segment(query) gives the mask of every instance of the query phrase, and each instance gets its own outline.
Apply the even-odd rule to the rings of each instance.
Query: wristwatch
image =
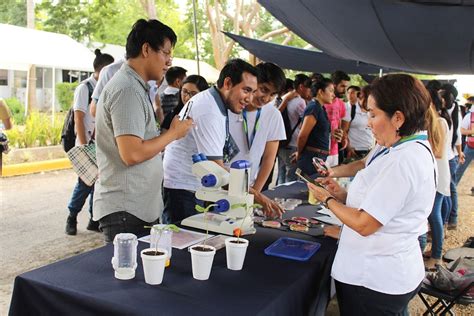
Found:
[[[332,196],[328,196],[330,197],[327,197],[323,203],[324,206],[329,209],[328,202],[331,200],[337,200]]]

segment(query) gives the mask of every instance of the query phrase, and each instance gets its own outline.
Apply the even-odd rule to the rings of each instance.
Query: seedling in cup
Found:
[[[170,231],[177,232],[180,230],[179,229],[176,225],[172,224],[167,224],[169,225],[160,226],[156,225],[152,226],[145,226],[145,228],[150,228],[154,230],[158,235],[158,239],[156,243],[154,253],[148,252],[144,254],[150,255],[154,255],[157,256],[163,254],[158,250],[158,246],[163,233],[163,231]]]
[[[208,238],[208,222],[207,213],[210,209],[211,207],[218,206],[218,204],[211,204],[206,207],[203,207],[199,205],[195,205],[195,210],[199,212],[204,214],[204,217],[206,225],[206,237],[204,241],[203,242],[204,247]]]

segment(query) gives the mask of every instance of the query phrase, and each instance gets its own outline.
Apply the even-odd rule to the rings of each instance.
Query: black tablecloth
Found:
[[[111,315],[278,315],[303,315],[314,314],[323,315],[329,298],[330,271],[336,248],[336,241],[322,237],[317,238],[297,233],[259,227],[255,235],[245,236],[250,240],[243,271],[231,271],[226,268],[225,248],[217,251],[215,256],[210,279],[206,281],[199,281],[192,278],[190,253],[185,250],[173,250],[171,265],[165,271],[163,283],[154,287],[145,283],[140,257],[134,280],[123,281],[115,279],[111,261],[113,254],[113,244],[16,276],[10,309],[10,315],[96,315],[100,314]],[[264,249],[281,236],[286,236],[319,242],[322,247],[309,261],[302,262],[264,255]],[[298,183],[288,187],[283,186],[266,193],[272,197],[290,197],[306,199],[307,193],[302,192],[305,188],[304,184]],[[304,205],[293,211],[288,211],[285,217],[298,216],[315,216],[315,206]],[[146,243],[139,242],[139,250],[146,248]]]

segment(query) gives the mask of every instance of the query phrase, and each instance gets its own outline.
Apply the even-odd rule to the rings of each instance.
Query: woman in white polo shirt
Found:
[[[422,255],[417,237],[427,231],[427,218],[431,211],[436,190],[436,166],[425,130],[425,118],[430,102],[430,95],[420,81],[406,74],[386,75],[374,81],[368,102],[369,116],[369,125],[379,146],[368,158],[367,167],[358,172],[347,193],[330,178],[319,179],[326,189],[310,184],[309,187],[317,199],[321,200],[344,223],[337,252],[332,269],[332,276],[336,282],[336,287],[341,315],[401,315],[412,297],[416,294],[425,275]]]

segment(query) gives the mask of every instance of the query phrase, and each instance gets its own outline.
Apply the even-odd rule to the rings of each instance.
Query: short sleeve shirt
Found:
[[[358,172],[350,186],[346,203],[348,206],[364,210],[383,225],[377,232],[365,237],[345,225],[342,230],[338,248],[332,269],[332,277],[341,282],[358,286],[363,286],[376,291],[393,295],[405,294],[416,289],[425,276],[423,260],[417,237],[427,231],[427,218],[431,212],[436,190],[435,185],[435,174],[436,168],[431,151],[416,141],[409,141],[389,150],[387,154],[376,156],[366,168]],[[421,141],[424,145],[429,148],[429,141]],[[378,145],[376,149],[383,149]]]
[[[92,99],[93,99],[97,102],[105,86],[115,74],[122,66],[125,62],[125,60],[124,59],[120,59],[105,67],[101,70],[101,71],[99,75],[99,79],[96,86],[95,87],[92,95]]]
[[[256,123],[257,111],[246,112],[249,135],[245,132],[242,114],[235,114],[228,110],[229,120],[229,127],[230,133],[239,149],[239,153],[226,165],[229,166],[235,161],[240,160],[246,160],[251,163],[250,174],[250,183],[253,184],[258,174],[260,164],[267,142],[284,140],[286,137],[283,119],[278,109],[273,106],[273,101],[262,107],[255,136],[251,145],[250,150],[246,137],[251,138]]]
[[[288,115],[292,129],[298,124],[299,119],[303,116],[306,105],[306,101],[302,97],[298,96],[288,102],[287,108],[288,112]],[[293,147],[297,147],[297,140],[300,129],[300,126],[297,126],[293,134],[292,135],[291,140],[287,146]]]
[[[116,137],[127,135],[132,135],[144,140],[149,140],[159,136],[153,109],[148,93],[148,84],[128,65],[124,64],[103,90],[98,103],[96,117],[96,136],[97,158],[99,170],[99,178],[95,185],[94,204],[94,219],[97,220],[109,214],[121,211],[125,211],[147,222],[155,221],[161,214],[163,207],[161,192],[161,185],[163,177],[162,159],[160,154],[141,163],[127,167],[120,157]]]
[[[318,101],[312,101],[310,102],[305,110],[304,117],[312,115],[317,120],[316,124],[311,131],[307,141],[306,145],[328,151],[329,150],[330,128],[330,123],[327,114],[325,110]]]
[[[375,142],[372,131],[368,126],[368,112],[363,112],[358,103],[355,106],[355,115],[353,120],[351,122],[351,108],[349,108],[349,111],[346,111],[345,121],[350,122],[350,126],[348,135],[350,143],[350,146],[356,150],[369,150],[373,147]]]
[[[180,189],[192,191],[196,191],[201,185],[199,180],[192,173],[192,155],[202,153],[206,155],[210,160],[217,160],[223,158],[223,151],[226,139],[226,108],[216,87],[211,88],[197,94],[183,107],[182,111],[186,111],[190,103],[192,103],[189,111],[189,115],[193,120],[195,125],[186,136],[169,144],[166,148],[164,158],[164,187],[172,189]]]
[[[89,95],[89,89],[87,83],[91,85],[94,90],[97,82],[95,78],[91,74],[91,76],[79,84],[76,88],[74,94],[74,98],[73,105],[74,111],[79,111],[84,113],[84,125],[86,137],[86,141],[89,142],[91,138],[94,131],[95,125],[95,121],[94,117],[90,114]],[[79,137],[76,137],[76,146],[81,144],[79,142]]]
[[[340,99],[336,97],[332,103],[324,105],[331,125],[331,130],[339,128],[341,120],[346,116],[346,108],[344,102]],[[338,144],[334,137],[331,137],[330,151],[330,155],[334,155],[338,154]]]

